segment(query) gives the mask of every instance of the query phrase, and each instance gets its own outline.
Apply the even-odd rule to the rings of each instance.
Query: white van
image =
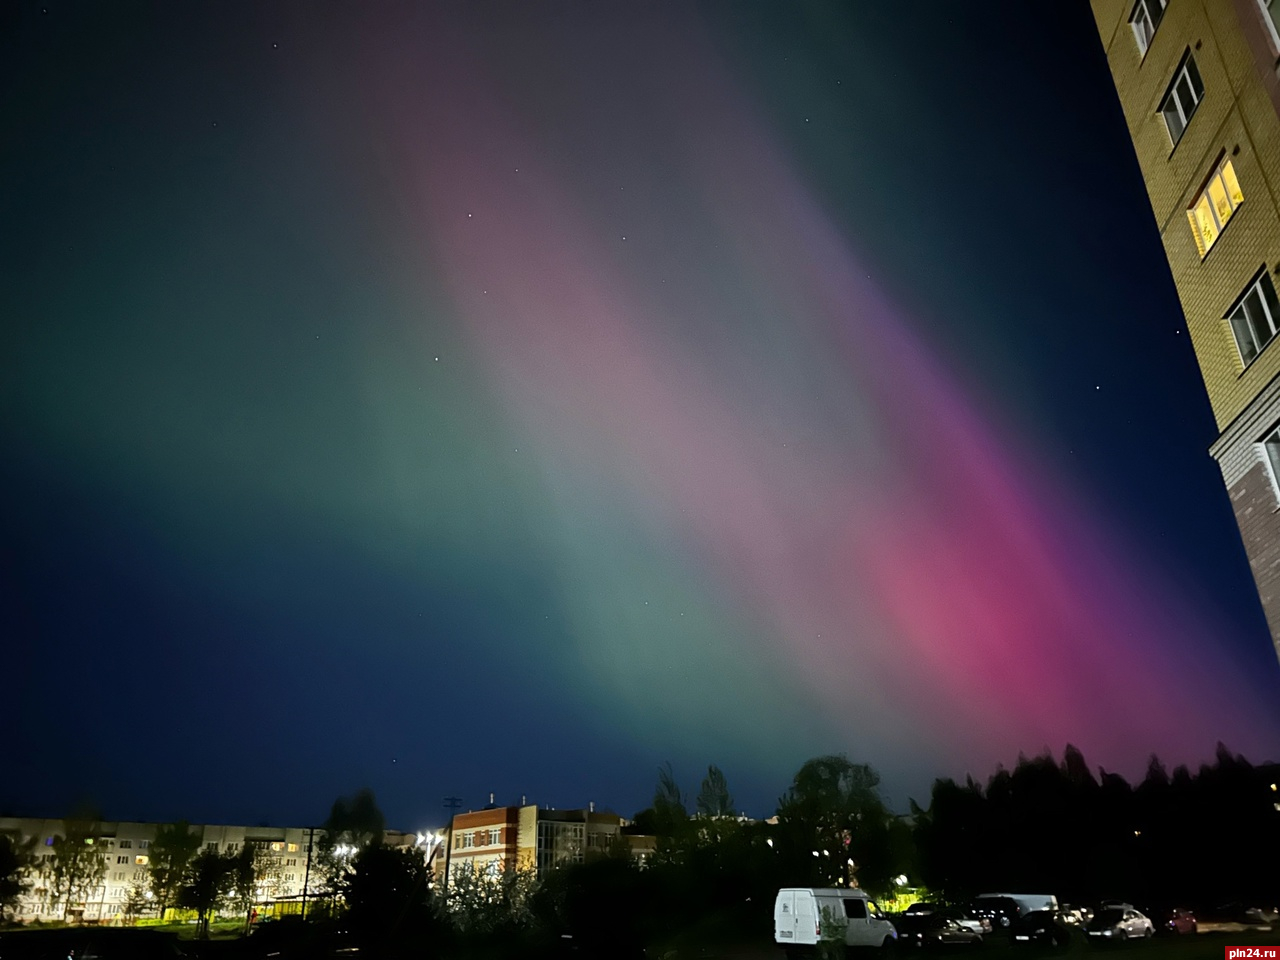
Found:
[[[863,890],[851,888],[783,888],[778,891],[774,911],[775,941],[791,955],[810,951],[822,939],[824,919],[838,927],[844,924],[844,943],[851,946],[889,947],[896,941],[897,933],[892,924],[883,918],[878,907]]]
[[[992,898],[1007,898],[1014,901],[1017,905],[1021,916],[1036,911],[1048,910],[1057,913],[1059,909],[1059,905],[1056,895],[1009,893],[986,893],[978,895],[977,899]]]

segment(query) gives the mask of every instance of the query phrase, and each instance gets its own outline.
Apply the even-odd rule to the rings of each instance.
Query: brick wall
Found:
[[[1280,508],[1269,470],[1264,463],[1258,461],[1229,491],[1232,504],[1274,643],[1280,657]]]

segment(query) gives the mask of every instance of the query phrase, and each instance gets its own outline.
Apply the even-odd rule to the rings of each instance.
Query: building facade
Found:
[[[1276,647],[1280,657],[1280,346],[1275,341],[1280,328],[1280,58],[1280,0],[1090,0],[1220,434],[1209,450],[1219,464]]]
[[[138,822],[97,822],[84,842],[95,850],[105,869],[101,880],[69,902],[57,899],[50,877],[55,858],[55,838],[67,836],[67,825],[63,820],[31,818],[0,818],[0,835],[10,838],[18,849],[31,849],[31,861],[23,877],[31,886],[12,913],[18,921],[74,919],[95,922],[119,922],[156,913],[148,887],[150,846],[162,824]],[[201,836],[201,848],[224,854],[239,854],[248,844],[257,847],[258,870],[255,901],[269,911],[278,906],[282,912],[289,912],[305,898],[318,895],[323,880],[315,867],[314,853],[325,831],[304,827],[192,825],[188,828]],[[420,836],[388,831],[383,842],[393,846],[416,846]]]
[[[625,837],[622,832],[628,821],[613,813],[595,811],[593,805],[585,809],[560,810],[529,805],[500,807],[492,806],[454,816],[448,838],[448,856],[436,858],[437,870],[447,869],[450,882],[462,875],[496,876],[507,869],[516,868],[530,870],[540,877],[556,866],[581,862],[592,853],[606,854],[615,844],[626,843],[628,851],[642,858],[649,848],[642,842],[653,838]]]

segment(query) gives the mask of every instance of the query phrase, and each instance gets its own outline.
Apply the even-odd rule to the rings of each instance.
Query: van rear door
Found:
[[[795,942],[795,890],[782,889],[778,892],[775,904],[775,942],[784,944]]]
[[[817,913],[814,894],[809,890],[802,889],[796,891],[794,904],[795,926],[794,942],[804,944],[814,944],[818,942],[817,931]]]

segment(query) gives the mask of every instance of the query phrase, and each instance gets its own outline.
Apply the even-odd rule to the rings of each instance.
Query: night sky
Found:
[[[321,821],[335,796],[372,786],[393,827],[438,826],[444,797],[635,811],[649,803],[658,764],[668,759],[688,791],[715,762],[747,812],[766,816],[804,759],[836,750],[877,767],[898,810],[940,776],[986,775],[1019,755],[1076,743],[1091,763],[1137,778],[1153,750],[1169,765],[1207,761],[1219,739],[1252,760],[1280,759],[1280,672],[1217,468],[1206,451],[1216,432],[1088,4],[551,2],[68,4],[51,0],[0,11],[0,545],[4,680],[0,812],[55,816],[88,799],[111,818],[303,824]]]

